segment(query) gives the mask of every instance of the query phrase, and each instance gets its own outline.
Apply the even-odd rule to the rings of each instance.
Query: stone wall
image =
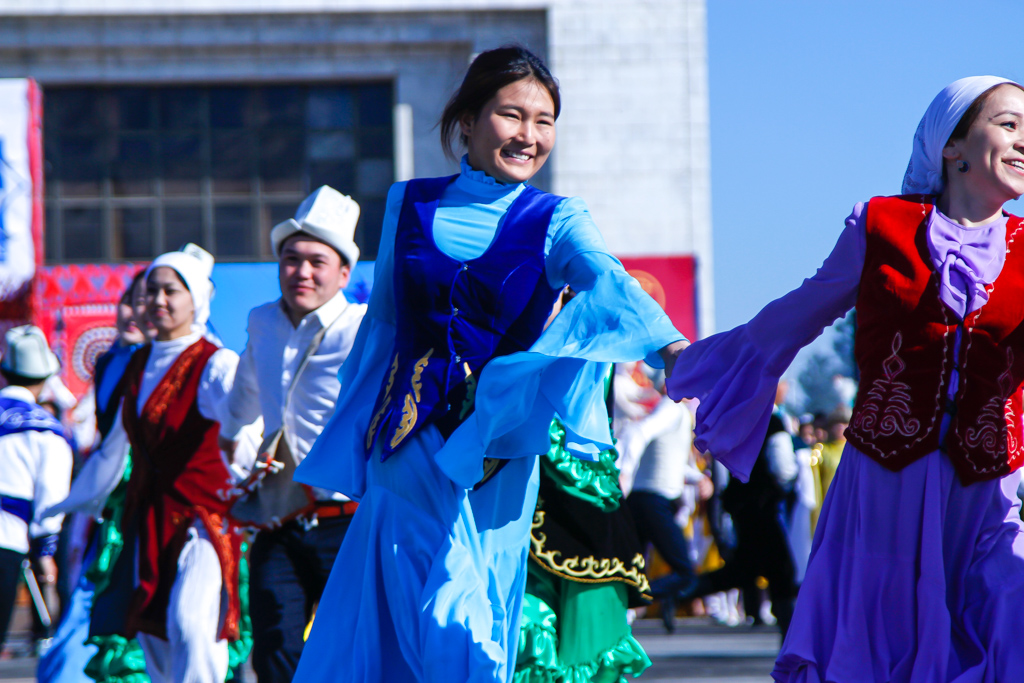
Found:
[[[521,42],[548,59],[564,91],[556,152],[536,185],[563,194],[584,197],[613,253],[632,256],[694,254],[698,264],[698,307],[702,334],[714,330],[705,0],[175,0],[34,0],[31,11],[23,0],[0,0],[0,76],[33,76],[43,83],[195,82],[394,79],[397,101],[412,108],[413,168],[420,177],[451,172],[455,166],[441,155],[435,124],[446,99],[474,53],[511,41]]]

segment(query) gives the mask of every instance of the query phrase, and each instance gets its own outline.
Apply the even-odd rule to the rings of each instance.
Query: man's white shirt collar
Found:
[[[306,315],[302,320],[305,321],[313,317],[317,319],[322,327],[328,327],[342,314],[349,304],[342,290],[339,290],[337,294],[318,308]],[[280,308],[286,317],[290,318],[287,305],[283,297],[279,301]]]

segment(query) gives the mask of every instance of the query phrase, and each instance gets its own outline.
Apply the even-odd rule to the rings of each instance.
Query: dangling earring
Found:
[[[961,160],[957,160],[956,163],[958,172],[963,173],[967,173],[970,169],[970,165],[967,161]]]

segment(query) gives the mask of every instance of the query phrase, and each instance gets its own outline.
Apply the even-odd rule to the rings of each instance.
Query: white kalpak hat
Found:
[[[339,252],[351,267],[355,267],[359,257],[360,251],[353,238],[360,213],[360,206],[353,199],[324,184],[301,203],[294,217],[276,225],[270,233],[274,255],[279,258],[281,247],[286,240],[297,233],[305,233],[327,244]]]
[[[57,372],[60,368],[59,361],[50,349],[43,333],[37,326],[26,325],[9,329],[5,336],[7,345],[7,349],[0,361],[0,368],[12,374],[31,379],[44,380]]]
[[[210,314],[210,303],[214,294],[214,287],[211,279],[214,263],[214,257],[204,249],[192,243],[188,243],[179,251],[162,254],[152,261],[146,271],[146,278],[156,267],[171,267],[182,279],[192,296],[194,309],[193,323],[203,331]]]

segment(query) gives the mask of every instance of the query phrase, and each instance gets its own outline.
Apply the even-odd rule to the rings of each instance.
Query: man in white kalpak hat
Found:
[[[250,606],[254,635],[253,666],[260,683],[291,682],[301,653],[311,608],[319,599],[356,505],[339,494],[304,487],[290,480],[295,465],[303,459],[333,413],[340,386],[337,372],[349,353],[367,306],[348,302],[341,290],[347,285],[360,253],[352,238],[360,215],[357,202],[325,185],[302,202],[294,218],[279,224],[270,232],[273,250],[279,261],[280,298],[251,310],[248,322],[248,341],[239,363],[233,388],[227,399],[231,418],[222,424],[222,444],[229,452],[240,428],[262,415],[264,422],[264,449],[274,453],[275,462],[258,488],[234,510],[241,521],[248,517],[262,527],[251,551]]]
[[[9,330],[6,334],[6,349],[0,362],[0,372],[8,384],[0,392],[0,648],[3,644],[14,604],[23,559],[29,553],[39,558],[44,582],[55,581],[56,567],[53,559],[63,515],[43,520],[37,514],[67,496],[71,476],[72,453],[61,423],[37,403],[47,379],[59,370],[59,363],[38,327],[27,325]]]

